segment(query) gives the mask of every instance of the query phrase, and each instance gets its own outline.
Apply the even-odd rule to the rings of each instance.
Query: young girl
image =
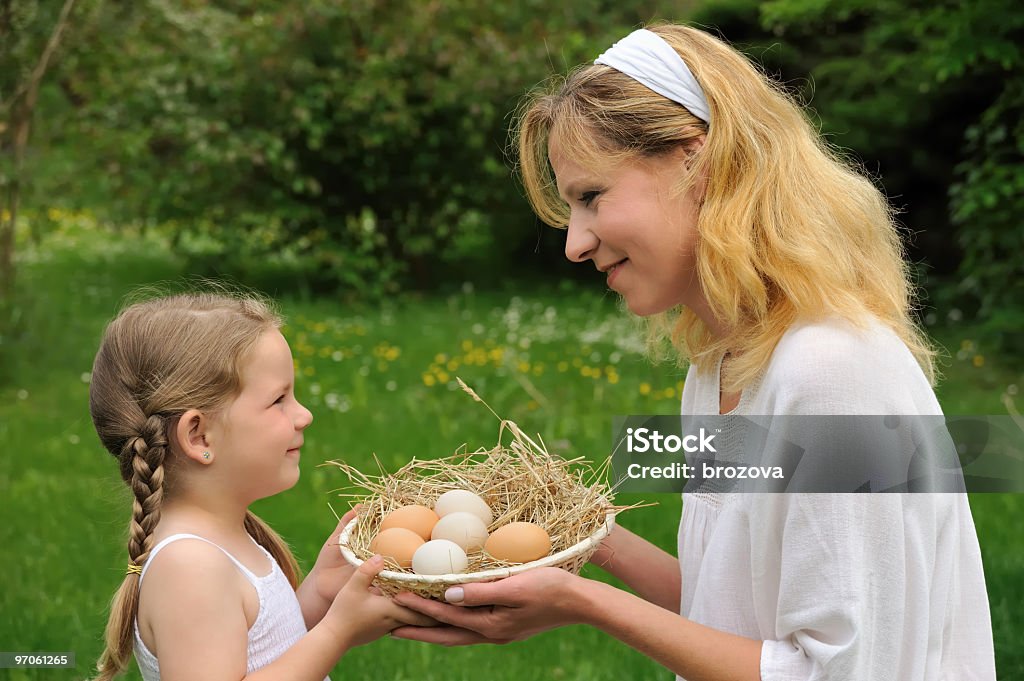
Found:
[[[123,671],[133,648],[144,680],[321,680],[348,649],[374,640],[403,624],[430,624],[430,620],[370,591],[370,582],[383,565],[377,556],[352,573],[335,546],[338,531],[353,515],[347,514],[325,544],[310,574],[299,584],[298,564],[281,538],[247,508],[253,502],[291,488],[298,481],[300,448],[313,415],[295,398],[293,359],[279,328],[282,321],[264,301],[248,296],[199,293],[172,296],[130,305],[108,326],[94,364],[90,392],[90,411],[101,442],[116,459],[134,498],[129,534],[127,575],[114,599],[106,633],[106,648],[99,662],[99,679],[108,680]]]
[[[519,121],[519,161],[528,198],[542,220],[567,229],[566,257],[594,264],[633,313],[650,318],[653,337],[667,336],[690,366],[682,398],[683,414],[794,415],[941,415],[932,387],[932,351],[911,317],[912,294],[896,225],[881,192],[825,145],[794,102],[736,51],[708,34],[688,27],[667,25],[634,32],[549,92],[530,98]],[[606,631],[690,681],[827,679],[994,680],[993,640],[979,546],[965,494],[759,494],[685,493],[676,558],[617,525],[593,560],[631,587],[633,593],[549,567],[500,581],[449,589],[447,601],[477,608],[454,607],[403,594],[396,600],[453,626],[439,629],[398,629],[395,636],[450,644],[517,639],[563,624],[586,623]]]

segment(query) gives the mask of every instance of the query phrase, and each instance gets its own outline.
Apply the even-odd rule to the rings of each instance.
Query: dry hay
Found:
[[[454,489],[468,490],[480,496],[492,509],[494,518],[487,531],[518,521],[532,522],[544,528],[551,538],[552,552],[544,558],[520,565],[494,559],[481,549],[467,553],[469,564],[465,573],[442,575],[418,575],[389,559],[375,582],[386,594],[409,591],[433,598],[442,598],[445,589],[455,584],[496,579],[536,567],[552,565],[578,573],[614,524],[615,515],[628,507],[614,506],[612,492],[605,481],[610,459],[594,470],[583,457],[567,460],[549,454],[538,436],[539,443],[530,438],[513,422],[501,418],[497,446],[469,452],[465,446],[452,456],[433,460],[414,459],[393,474],[368,475],[341,461],[329,461],[347,474],[353,486],[366,491],[359,494],[342,494],[358,502],[357,517],[341,535],[341,549],[351,563],[359,564],[374,555],[368,548],[384,517],[401,506],[416,504],[432,508],[439,495]],[[484,401],[459,379],[461,387],[480,403]],[[510,443],[503,443],[506,434],[512,435]]]

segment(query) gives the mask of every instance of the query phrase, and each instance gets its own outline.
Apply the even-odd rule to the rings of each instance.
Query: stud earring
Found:
[[[206,451],[204,451],[202,456],[205,460],[209,461],[211,457],[211,456],[210,452]]]

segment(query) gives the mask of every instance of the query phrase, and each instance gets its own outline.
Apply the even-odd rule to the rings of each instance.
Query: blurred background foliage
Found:
[[[586,61],[633,26],[660,20],[690,20],[718,33],[744,51],[805,102],[824,135],[861,161],[902,211],[909,248],[934,313],[978,321],[989,338],[1005,348],[1024,324],[1022,270],[1024,179],[1024,55],[1024,14],[1015,0],[942,1],[789,0],[670,3],[580,0],[555,6],[535,1],[508,3],[309,0],[301,3],[272,0],[78,0],[58,58],[44,81],[22,185],[24,207],[38,217],[34,229],[46,230],[45,208],[87,209],[112,222],[169,230],[176,250],[196,273],[230,275],[256,285],[375,297],[405,289],[427,289],[483,271],[494,281],[565,273],[557,234],[535,223],[506,158],[510,115],[523,93],[546,77]],[[5,103],[40,52],[60,6],[55,2],[0,0],[0,85]]]

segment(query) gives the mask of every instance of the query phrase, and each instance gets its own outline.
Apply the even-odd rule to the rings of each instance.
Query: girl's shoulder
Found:
[[[139,592],[138,627],[143,640],[149,648],[153,649],[157,629],[171,634],[195,627],[197,622],[209,623],[214,622],[228,630],[235,629],[244,633],[254,618],[253,612],[258,612],[258,596],[230,558],[221,548],[200,538],[178,536],[175,541],[168,542],[147,560]]]
[[[153,596],[155,600],[163,600],[164,595],[169,595],[172,599],[185,593],[198,594],[214,591],[223,596],[227,593],[238,593],[239,569],[229,556],[218,546],[197,537],[178,536],[176,540],[159,547],[159,551],[151,553],[143,574],[139,593]]]

